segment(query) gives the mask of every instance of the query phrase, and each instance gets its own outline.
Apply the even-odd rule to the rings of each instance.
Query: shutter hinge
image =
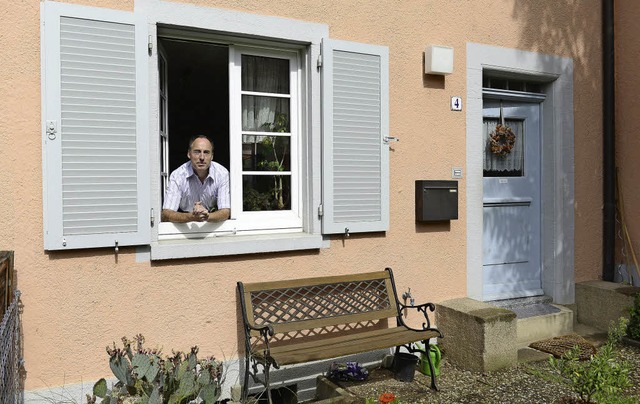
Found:
[[[153,47],[152,38],[149,34],[148,39],[148,50],[149,56],[151,56],[153,51]]]
[[[323,217],[324,213],[323,206],[321,203],[318,207],[318,215],[319,217]]]
[[[150,223],[151,227],[154,227],[154,210],[152,207],[150,210]]]
[[[319,54],[317,62],[317,67],[319,70],[322,66],[323,62],[322,54]]]

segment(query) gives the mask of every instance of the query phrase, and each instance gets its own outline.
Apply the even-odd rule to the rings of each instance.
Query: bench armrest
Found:
[[[266,338],[268,338],[268,336],[273,336],[274,334],[274,330],[272,326],[273,325],[267,324],[268,325],[255,326],[248,324],[245,326],[249,329],[247,330],[252,330],[259,331],[262,336]]]
[[[443,335],[438,329],[431,327],[431,323],[428,316],[427,309],[434,313],[435,309],[435,305],[432,303],[426,303],[418,305],[406,305],[402,303],[398,302],[400,313],[407,309],[415,309],[423,314],[426,321],[422,323],[422,329],[416,329],[409,326],[405,323],[403,318],[401,314],[397,316],[397,320],[398,324],[412,330],[419,331],[423,331],[427,330],[436,331],[442,339]]]

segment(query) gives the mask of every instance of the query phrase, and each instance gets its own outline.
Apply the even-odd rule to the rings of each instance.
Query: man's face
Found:
[[[212,160],[213,154],[213,148],[210,142],[205,138],[197,138],[192,144],[188,152],[188,157],[190,160],[195,171],[199,174],[203,173],[208,172]]]

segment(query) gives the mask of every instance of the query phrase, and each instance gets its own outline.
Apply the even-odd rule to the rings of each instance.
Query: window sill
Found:
[[[299,233],[285,233],[283,234],[257,235],[243,235],[223,237],[211,239],[189,240],[167,240],[151,243],[150,260],[158,260],[216,256],[287,251],[319,249],[325,246],[322,235]]]

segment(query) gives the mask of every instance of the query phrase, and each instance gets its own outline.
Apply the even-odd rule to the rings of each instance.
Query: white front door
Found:
[[[485,99],[483,109],[483,134],[484,139],[483,179],[483,301],[538,295],[543,294],[541,279],[541,243],[540,126],[540,104],[536,103],[491,100]],[[516,139],[511,145],[509,135],[495,136],[496,126],[503,123],[509,127]]]

